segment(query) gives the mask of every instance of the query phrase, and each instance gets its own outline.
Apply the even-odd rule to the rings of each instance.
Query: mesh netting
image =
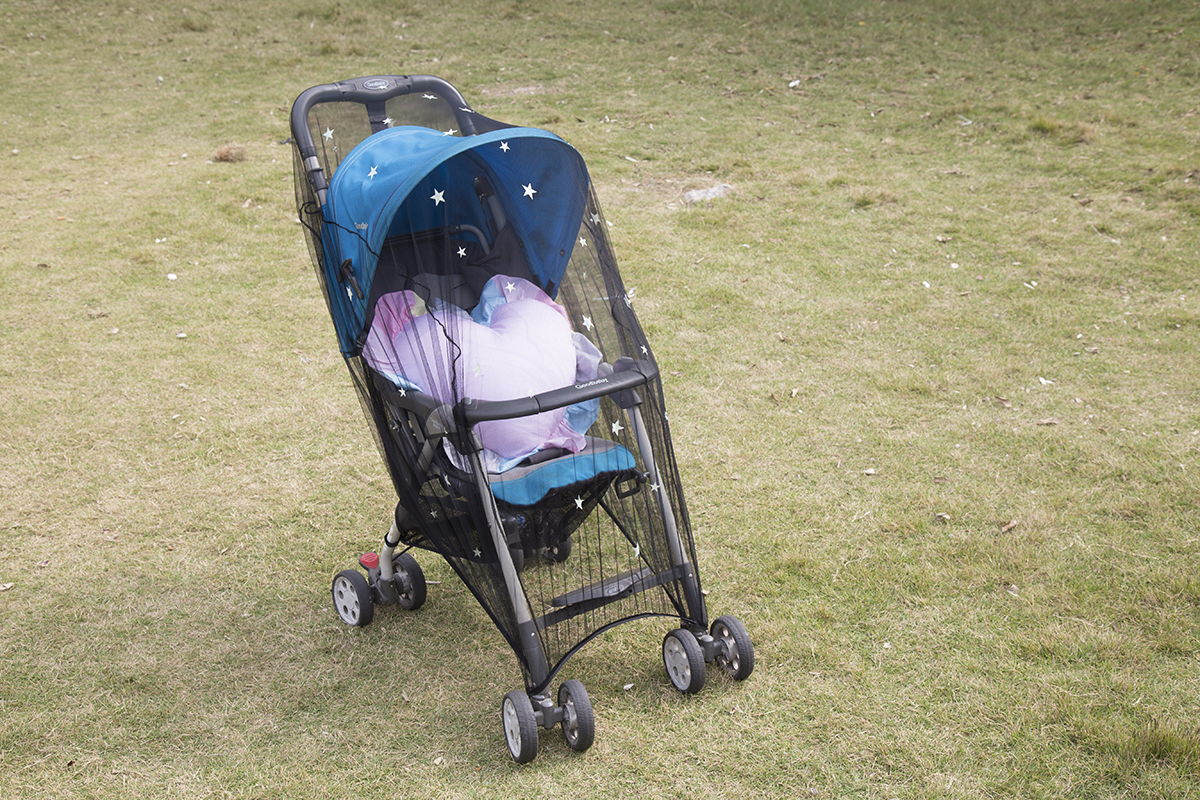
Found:
[[[401,122],[455,136],[460,118],[446,102],[427,93],[393,98],[381,109],[341,101],[315,106],[308,120],[332,199],[320,208],[301,157],[295,158],[297,203],[321,286],[332,313],[350,303],[351,341],[343,334],[343,353],[398,496],[397,521],[405,544],[438,552],[456,571],[515,650],[531,689],[540,688],[575,649],[605,628],[643,615],[669,615],[707,624],[694,569],[694,548],[654,360],[617,269],[600,208],[581,160],[563,143],[563,160],[544,164],[545,148],[514,140],[479,137],[491,150],[463,148],[421,175],[403,175],[411,186],[372,227],[337,215],[339,192],[377,190],[383,142]],[[464,400],[509,401],[600,383],[607,375],[633,368],[655,376],[634,390],[567,404],[528,416],[464,425]],[[519,593],[528,607],[547,664],[531,664],[514,601],[499,565],[498,540],[519,568]],[[343,261],[345,238],[355,225],[369,255]],[[472,113],[478,133],[504,132],[507,126]],[[359,143],[369,155],[356,161],[350,154]]]

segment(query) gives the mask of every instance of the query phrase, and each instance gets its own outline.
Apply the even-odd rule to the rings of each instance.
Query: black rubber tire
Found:
[[[528,763],[536,757],[538,746],[538,736],[537,725],[532,704],[528,695],[522,691],[512,691],[505,695],[501,710],[501,718],[507,744],[511,757],[518,763]]]
[[[397,555],[393,560],[393,565],[398,592],[397,603],[403,608],[410,611],[417,610],[424,604],[427,598],[427,586],[423,571],[415,559],[408,552]],[[409,586],[408,591],[403,591],[402,586]]]
[[[573,540],[569,537],[555,545],[545,548],[542,552],[544,557],[549,561],[555,563],[564,563],[570,555],[573,545]]]
[[[713,638],[725,644],[725,654],[717,654],[716,664],[733,679],[737,681],[745,680],[752,673],[754,666],[754,654],[752,642],[744,626],[736,616],[726,615],[716,618],[710,627],[710,633]]]
[[[672,685],[683,694],[693,694],[699,692],[705,683],[706,673],[703,650],[694,635],[687,629],[679,628],[668,632],[663,641],[663,662]]]
[[[571,749],[577,752],[585,752],[595,741],[595,724],[592,706],[586,690],[580,681],[572,679],[566,681],[560,686],[558,694],[558,705],[563,708],[564,714],[562,725],[564,736]]]
[[[332,583],[331,591],[334,607],[340,619],[349,626],[364,627],[372,621],[374,607],[371,590],[365,577],[357,570],[344,570],[336,575]]]
[[[514,568],[519,575],[524,569],[526,558],[525,553],[520,545],[509,546],[509,552],[512,559]]]

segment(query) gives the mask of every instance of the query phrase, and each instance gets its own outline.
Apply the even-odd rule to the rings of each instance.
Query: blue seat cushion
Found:
[[[534,506],[553,490],[592,480],[602,474],[634,469],[635,461],[631,453],[619,443],[588,436],[584,449],[576,453],[570,453],[535,464],[515,467],[503,473],[489,475],[491,490],[496,499],[518,506]]]

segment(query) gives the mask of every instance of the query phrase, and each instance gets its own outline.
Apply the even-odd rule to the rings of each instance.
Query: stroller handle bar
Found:
[[[525,417],[608,395],[617,395],[616,400],[620,406],[627,408],[641,401],[633,396],[632,390],[653,380],[658,374],[658,367],[651,361],[623,357],[618,359],[610,374],[602,374],[593,380],[524,398],[502,401],[484,401],[468,398],[461,400],[457,405],[457,412],[461,415],[460,419],[469,427],[482,422]]]
[[[328,185],[317,157],[317,149],[308,125],[308,114],[316,104],[331,102],[355,102],[365,105],[381,104],[392,98],[417,92],[434,92],[450,103],[464,136],[474,135],[476,131],[471,112],[461,94],[448,82],[438,77],[427,75],[400,76],[394,75],[377,75],[315,86],[306,90],[299,95],[293,105],[290,116],[290,125],[293,138],[316,191],[322,194]]]

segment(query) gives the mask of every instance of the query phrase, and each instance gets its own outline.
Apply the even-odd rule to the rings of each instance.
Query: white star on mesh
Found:
[[[582,510],[584,503],[582,497],[578,496],[575,498],[575,502],[577,509]]]
[[[475,548],[473,552],[473,553],[476,558],[480,558],[482,554],[480,549],[479,548]]]
[[[581,246],[585,247],[587,246],[587,242],[585,238],[581,237],[580,236],[579,242]]]
[[[524,196],[528,197],[532,199],[537,192],[532,186],[532,184],[521,185],[524,190]]]
[[[510,281],[505,284],[505,289],[507,292],[511,292],[515,290],[515,284]]]
[[[507,141],[502,141],[500,147],[501,151],[507,153],[511,149]]]
[[[327,127],[326,131],[322,134],[324,139],[328,141],[332,140],[333,134],[332,129]]]
[[[369,179],[373,179],[377,174],[377,166],[371,166],[368,176]]]
[[[389,127],[393,125],[395,121],[392,118],[388,117],[381,122]]]
[[[429,100],[436,100],[439,98],[435,95],[427,93],[423,95],[423,98]]]
[[[457,253],[460,258],[466,257],[467,253],[465,247],[461,246],[458,249]]]
[[[455,129],[451,128],[451,129],[443,134],[445,136],[451,136],[459,132]]]
[[[444,191],[439,190],[435,190],[433,195],[429,198],[435,202],[435,207],[440,204],[444,202]]]
[[[594,328],[594,324],[592,318],[584,314],[582,323],[584,327],[590,331]]]
[[[600,216],[594,212],[591,216],[591,220],[593,224],[599,224],[600,220]]]
[[[611,427],[613,435],[619,435],[624,428],[619,421],[614,421]]]

